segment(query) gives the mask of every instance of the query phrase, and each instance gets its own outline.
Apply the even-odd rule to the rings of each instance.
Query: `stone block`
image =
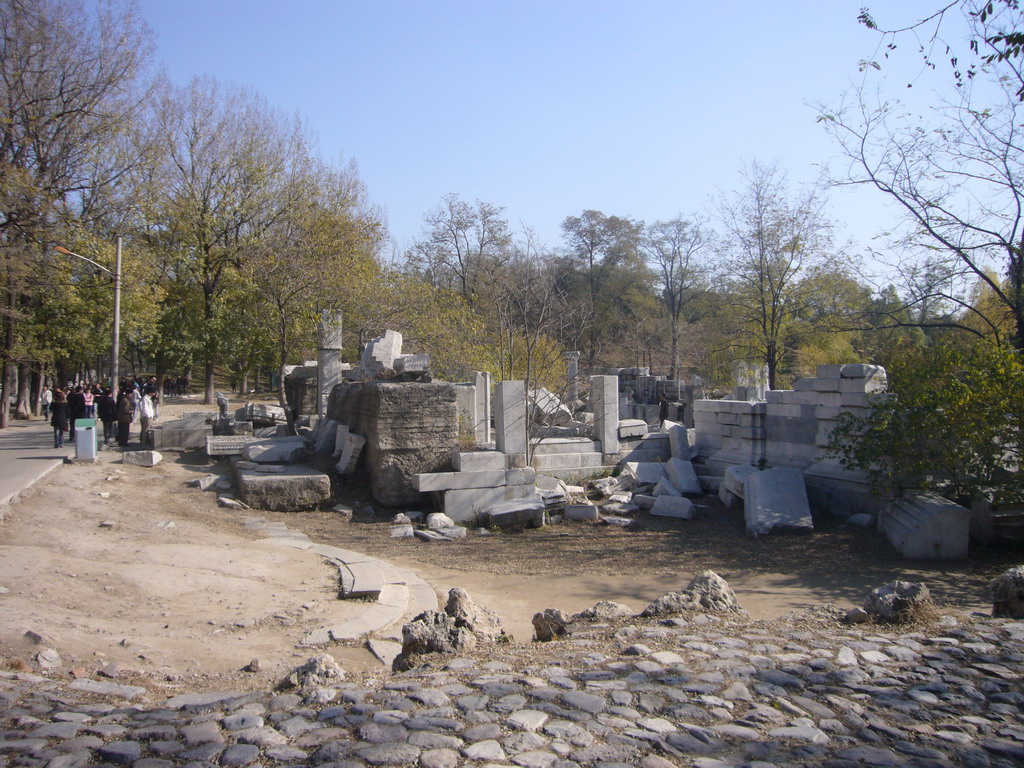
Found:
[[[504,453],[526,453],[528,449],[527,436],[527,415],[524,381],[505,381],[497,384],[494,398],[495,440],[497,450]]]
[[[907,494],[891,501],[880,516],[879,527],[896,549],[907,559],[950,560],[966,559],[968,555],[971,511],[966,508],[934,494]]]
[[[300,437],[283,437],[256,441],[248,443],[241,452],[244,460],[260,463],[277,464],[293,464],[301,462],[308,454],[305,439]]]
[[[721,487],[725,488],[735,496],[741,499],[745,497],[745,483],[748,477],[757,471],[753,466],[742,464],[729,467],[725,471]]]
[[[599,511],[597,506],[590,504],[572,504],[565,507],[565,517],[570,520],[579,521],[595,521],[599,519]]]
[[[518,526],[533,527],[541,527],[546,523],[544,501],[539,497],[534,495],[529,497],[494,503],[484,511],[482,518],[487,525],[501,527],[514,527]]]
[[[511,468],[505,471],[505,484],[511,486],[517,485],[534,484],[536,479],[536,470],[532,467],[527,466],[520,468]]]
[[[666,421],[662,427],[669,437],[671,458],[690,459],[692,454],[691,453],[687,429],[681,424],[674,422]]]
[[[366,439],[347,430],[345,437],[345,443],[342,449],[336,468],[339,474],[346,475],[352,474],[355,470],[360,456],[366,444]]]
[[[842,370],[848,366],[840,364],[827,364],[825,365],[818,365],[816,368],[816,377],[819,379],[839,379],[841,376]]]
[[[258,438],[251,436],[239,436],[211,436],[206,439],[206,452],[209,457],[220,456],[232,456],[241,455],[245,447],[250,443],[258,441]]]
[[[317,428],[314,434],[313,445],[313,453],[319,455],[328,455],[333,454],[336,446],[338,429],[340,425],[336,420],[326,419],[318,423]]]
[[[681,496],[680,491],[666,478],[662,478],[655,486],[651,495],[658,497],[665,495],[672,496]]]
[[[132,465],[146,467],[152,467],[157,465],[162,460],[162,456],[159,452],[150,450],[145,450],[141,451],[127,451],[122,454],[122,463]]]
[[[646,421],[638,419],[626,419],[620,421],[618,425],[618,436],[620,440],[632,437],[644,436],[648,434],[648,426]]]
[[[685,495],[699,495],[703,493],[696,473],[691,462],[687,460],[672,458],[665,466],[666,475],[674,487]]]
[[[617,454],[620,450],[617,430],[619,415],[618,376],[592,376],[592,403],[595,417],[594,432],[594,437],[601,445],[601,451],[605,454]]]
[[[395,361],[401,354],[403,338],[401,333],[388,329],[385,334],[372,340],[364,349],[360,361],[360,366],[367,377],[374,377],[385,369],[394,369]]]
[[[428,514],[426,522],[428,529],[435,530],[442,528],[450,527],[454,525],[454,521],[450,517],[443,513],[433,513]]]
[[[339,458],[344,449],[345,444],[349,431],[348,425],[342,424],[336,424],[335,441],[333,451],[333,457]]]
[[[837,377],[833,378],[818,378],[812,379],[812,389],[817,392],[822,392],[835,393],[841,391],[842,380]]]
[[[277,511],[292,511],[316,507],[331,497],[331,485],[329,476],[322,472],[303,466],[288,466],[281,474],[268,474],[244,470],[237,473],[239,492],[242,500],[253,508]]]
[[[652,507],[658,497],[646,494],[634,494],[632,497],[632,502],[641,509],[648,510]]]
[[[839,395],[839,405],[845,408],[853,407],[862,408],[869,407],[870,403],[868,395],[863,392],[844,392]]]
[[[496,451],[456,451],[452,457],[452,466],[457,471],[483,471],[504,470],[506,466],[506,455]]]
[[[511,500],[535,495],[535,485],[519,485],[517,486],[503,486],[495,488],[450,490],[444,492],[444,511],[455,523],[470,523],[479,516],[490,506],[498,502]]]
[[[449,542],[454,540],[437,531],[418,529],[414,530],[414,534],[417,539],[428,542],[440,543]]]
[[[506,469],[474,472],[470,471],[418,474],[414,476],[415,485],[420,492],[430,492],[460,489],[481,488],[491,488],[505,485]]]
[[[395,359],[393,367],[396,373],[429,373],[430,369],[430,356],[426,354],[416,354],[414,355],[401,355]]]
[[[661,463],[651,462],[627,462],[624,466],[623,473],[633,478],[637,484],[656,484],[666,477],[665,465]]]
[[[342,384],[332,390],[327,416],[350,426],[350,432],[365,437],[364,460],[359,461],[369,475],[371,492],[375,501],[383,505],[396,506],[419,503],[421,499],[413,480],[413,475],[441,471],[449,468],[452,454],[458,447],[458,421],[455,385],[445,382],[410,382],[373,381],[354,384]]]
[[[658,496],[649,511],[652,516],[667,517],[686,519],[691,519],[695,517],[696,511],[691,501],[687,498],[670,496]]]
[[[803,474],[799,469],[788,467],[776,467],[764,471],[754,472],[749,475],[744,484],[746,530],[755,536],[768,534],[774,531],[806,532],[814,529]]]

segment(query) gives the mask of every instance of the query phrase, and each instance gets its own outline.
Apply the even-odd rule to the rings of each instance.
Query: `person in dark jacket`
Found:
[[[66,396],[63,391],[58,389],[54,393],[53,400],[50,407],[51,411],[51,416],[50,423],[54,430],[54,447],[57,449],[62,448],[64,444],[64,431],[68,428],[69,422],[69,408]]]
[[[118,444],[123,448],[127,447],[129,443],[131,425],[134,418],[134,404],[132,400],[131,393],[126,383],[122,386],[116,401],[117,439]]]
[[[82,386],[77,386],[67,397],[70,424],[69,429],[69,440],[74,441],[76,432],[75,427],[76,420],[85,418],[86,410],[86,400]]]
[[[115,438],[115,429],[114,425],[117,420],[117,412],[116,403],[114,399],[110,388],[104,388],[101,395],[98,400],[98,417],[102,421],[104,430],[103,435],[104,444],[109,445],[111,441]]]

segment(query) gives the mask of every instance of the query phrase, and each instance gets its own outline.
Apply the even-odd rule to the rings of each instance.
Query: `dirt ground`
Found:
[[[62,656],[58,674],[112,674],[116,682],[136,682],[173,692],[209,688],[257,688],[271,684],[315,651],[295,645],[305,632],[360,606],[335,600],[336,574],[315,555],[270,544],[242,523],[254,515],[281,521],[317,541],[367,553],[415,570],[443,596],[450,587],[464,586],[477,601],[497,611],[518,642],[530,641],[532,614],[549,606],[576,612],[602,599],[622,602],[637,610],[661,594],[684,587],[694,574],[709,568],[725,577],[753,618],[771,618],[818,603],[860,604],[869,590],[896,577],[926,582],[938,600],[970,610],[989,610],[984,588],[989,578],[1022,561],[1018,550],[975,551],[968,563],[905,563],[877,533],[818,517],[811,535],[751,538],[744,533],[742,512],[725,510],[714,496],[705,497],[697,520],[669,520],[640,515],[633,529],[570,522],[517,533],[472,534],[465,540],[442,544],[390,539],[388,523],[395,510],[364,511],[371,503],[366,486],[358,482],[338,484],[337,498],[358,510],[351,522],[332,512],[278,513],[219,509],[215,495],[186,487],[188,479],[227,469],[197,452],[168,454],[155,469],[121,465],[118,451],[103,452],[96,465],[63,465],[8,508],[0,529],[0,588],[0,660],[10,667],[37,666],[39,646],[24,637],[27,630],[37,633]],[[383,668],[363,649],[335,647],[329,650],[349,670],[362,675],[383,674]],[[194,400],[165,405],[162,419],[200,408]],[[260,661],[259,673],[239,671],[254,658]]]

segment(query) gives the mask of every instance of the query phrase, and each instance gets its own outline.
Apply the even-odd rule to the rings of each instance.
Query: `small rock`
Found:
[[[242,672],[243,671],[251,673],[256,673],[261,671],[261,666],[260,662],[258,658],[253,658],[247,665],[242,668]]]
[[[116,522],[112,520],[104,520],[99,525],[100,528],[112,528],[116,526]]]

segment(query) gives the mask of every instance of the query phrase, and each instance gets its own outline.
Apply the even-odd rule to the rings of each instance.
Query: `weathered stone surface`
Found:
[[[567,519],[578,521],[596,521],[599,517],[599,512],[598,507],[592,504],[572,504],[566,506],[564,513]]]
[[[498,502],[487,507],[481,517],[486,524],[499,527],[512,527],[516,526],[537,527],[544,526],[546,519],[546,510],[543,500],[538,496]]]
[[[508,639],[500,620],[493,611],[475,603],[466,591],[460,588],[453,588],[449,592],[444,612],[428,611],[420,614],[402,627],[403,642],[401,654],[395,659],[394,669],[407,669],[418,655],[433,653],[450,653],[474,647],[479,643],[495,642]]]
[[[994,579],[990,581],[988,586],[993,602],[992,616],[1003,616],[1018,619],[1024,618],[1024,566],[1016,566],[1004,572]]]
[[[566,635],[569,618],[559,609],[549,608],[535,614],[532,619],[534,630],[534,639],[541,642],[547,642]]]
[[[661,495],[656,497],[654,503],[648,513],[655,516],[678,518],[683,519],[693,519],[696,515],[696,511],[693,504],[689,499],[679,496]]]
[[[156,451],[145,450],[143,451],[127,451],[122,454],[122,462],[126,464],[145,467],[152,467],[157,465],[163,459],[162,454]]]
[[[242,500],[250,507],[278,511],[292,511],[315,507],[328,500],[331,495],[330,477],[323,472],[300,466],[288,466],[278,473],[267,473],[256,471],[241,471],[237,473],[239,492]]]
[[[672,457],[665,465],[667,477],[680,492],[685,495],[699,495],[703,493],[698,477],[690,461]]]
[[[898,623],[913,620],[919,612],[932,604],[929,590],[924,584],[897,580],[886,584],[873,590],[866,599],[863,608],[870,615],[882,621]]]
[[[726,581],[712,571],[704,571],[696,576],[682,592],[669,593],[660,597],[647,606],[640,615],[646,617],[668,614],[698,611],[745,613],[738,603],[734,593]]]
[[[414,475],[443,471],[448,468],[452,455],[458,444],[458,425],[455,385],[443,382],[368,382],[356,384],[341,384],[332,390],[327,416],[350,426],[350,431],[366,437],[364,463],[370,476],[371,490],[374,500],[381,504],[399,506],[418,503],[421,498],[414,482]]]
[[[243,460],[264,464],[297,464],[304,460],[309,454],[305,439],[300,437],[286,437],[255,441],[247,443],[242,451]]]
[[[802,471],[791,467],[777,467],[760,472],[751,473],[744,482],[744,506],[747,531],[754,535],[766,535],[774,531],[806,532],[814,529]]]
[[[287,688],[311,689],[343,682],[345,678],[345,672],[329,654],[320,654],[309,659],[304,663],[293,670],[282,682],[280,687]]]

